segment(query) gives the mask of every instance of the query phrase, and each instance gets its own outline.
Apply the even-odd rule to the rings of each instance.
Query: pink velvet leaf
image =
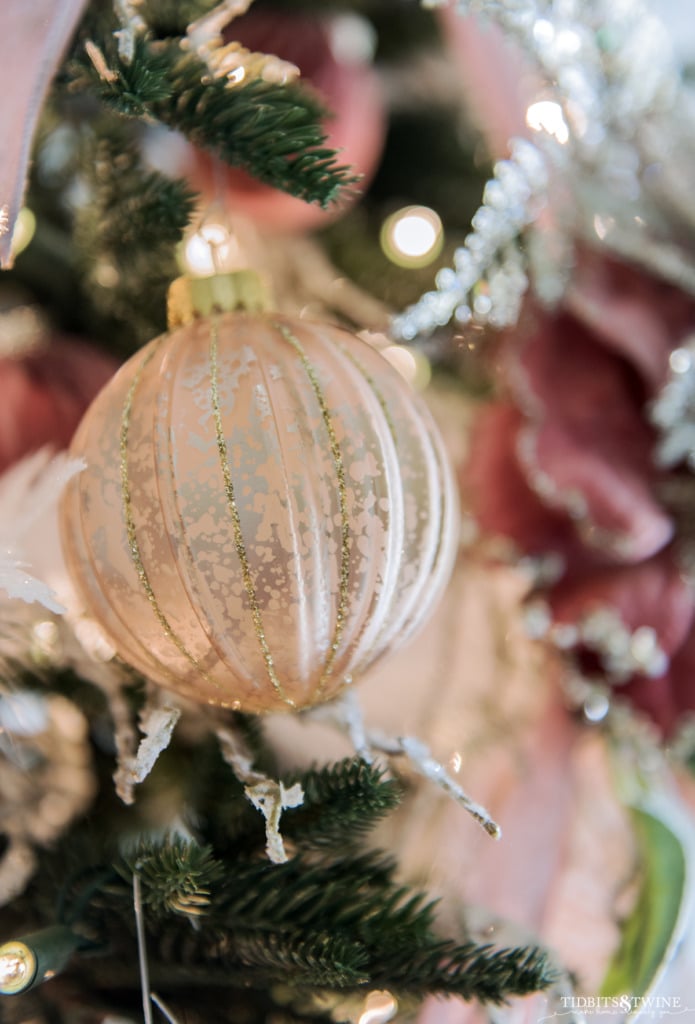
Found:
[[[63,337],[54,337],[47,347],[21,357],[0,359],[0,392],[2,396],[0,407],[0,473],[31,452],[48,444],[57,449],[68,445],[87,406],[116,370],[118,364],[114,359],[85,343]]]
[[[585,253],[580,256],[576,273],[565,298],[565,306],[604,346],[629,362],[639,372],[650,398],[663,384],[668,370],[669,354],[695,326],[695,303],[690,295],[625,263],[600,257],[594,253]]]
[[[671,552],[667,550],[638,565],[613,567],[587,573],[579,577],[567,576],[554,587],[549,597],[553,618],[556,622],[576,624],[580,622],[593,612],[608,609],[615,614],[631,633],[642,627],[650,627],[655,631],[659,646],[670,660],[687,641],[693,626],[695,615],[695,596],[672,557]],[[658,680],[652,680],[657,687]]]
[[[567,511],[578,523],[583,541],[619,560],[636,561],[647,558],[666,545],[673,535],[673,521],[653,495],[654,470],[650,459],[654,440],[642,412],[643,399],[639,382],[628,366],[599,344],[587,330],[566,313],[554,318],[543,317],[522,341],[518,335],[510,358],[512,386],[518,401],[527,414],[528,425],[520,436],[519,454],[529,483],[549,507]]]
[[[86,0],[33,0],[29,3],[19,3],[8,0],[0,5],[0,138],[2,142],[2,157],[0,161],[0,267],[11,267],[11,242],[14,225],[24,198],[32,142],[42,104],[62,56],[86,4]]]
[[[475,516],[478,524],[486,534],[511,540],[524,552],[533,554],[552,552],[565,556],[570,548],[576,547],[572,525],[567,516],[544,506],[530,487],[520,467],[516,449],[518,433],[524,422],[522,414],[510,404],[498,403],[484,407],[478,415],[473,432],[470,455],[463,471],[462,486],[464,497]]]

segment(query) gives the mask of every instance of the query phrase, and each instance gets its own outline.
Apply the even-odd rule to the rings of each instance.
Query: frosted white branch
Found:
[[[272,863],[285,863],[288,858],[279,828],[281,815],[284,809],[298,807],[303,803],[304,793],[300,783],[296,783],[287,790],[283,784],[267,778],[265,781],[244,787],[245,794],[254,807],[263,814],[266,824],[266,852]]]
[[[224,0],[209,12],[189,25],[187,31],[187,39],[195,51],[221,40],[223,30],[231,21],[247,12],[254,0]]]
[[[118,80],[118,73],[108,66],[106,59],[101,49],[91,40],[86,40],[84,46],[87,54],[99,76],[102,80],[107,82],[112,83]]]
[[[405,756],[416,771],[435,784],[458,803],[494,838],[500,839],[502,830],[484,807],[472,799],[446,770],[443,764],[436,760],[427,745],[416,737],[404,736],[392,737],[380,731],[366,728],[360,708],[354,693],[346,693],[339,699],[305,713],[308,718],[327,721],[348,735],[355,748],[357,754],[369,763],[373,762],[375,750],[390,757]]]
[[[134,787],[143,781],[149,775],[162,751],[168,747],[174,729],[181,715],[181,709],[171,704],[160,705],[161,695],[156,691],[148,699],[140,715],[140,727],[143,737],[134,756],[119,758],[119,765],[114,776],[117,795],[128,805],[134,802]]]
[[[671,43],[663,23],[642,0],[621,3],[609,0],[457,0],[456,9],[463,16],[474,15],[494,22],[523,50],[541,73],[548,88],[560,103],[572,129],[572,141],[586,155],[597,155],[597,148],[608,132],[626,138],[637,129],[644,115],[671,106],[676,88],[676,76]],[[437,0],[424,4],[430,7],[444,6]]]
[[[394,320],[392,330],[397,339],[409,341],[453,320],[464,327],[470,322],[499,328],[516,324],[524,292],[530,283],[541,302],[554,304],[562,296],[571,265],[574,242],[582,236],[611,247],[613,237],[638,220],[644,231],[634,242],[633,258],[643,259],[653,240],[643,234],[651,216],[638,201],[644,192],[646,205],[659,186],[646,183],[645,169],[663,157],[665,146],[655,150],[649,127],[658,125],[672,141],[681,138],[686,117],[671,41],[664,25],[644,0],[617,3],[613,0],[457,0],[456,9],[462,16],[474,15],[493,22],[529,57],[540,77],[543,89],[529,99],[529,109],[536,98],[553,109],[563,132],[556,135],[552,124],[530,122],[538,148],[525,144],[543,162],[557,188],[547,225],[537,219],[548,184],[519,180],[519,150],[512,148],[512,160],[498,162],[463,247],[455,255],[455,265],[438,273],[436,287]],[[662,216],[654,214],[654,241],[663,234]],[[444,0],[421,0],[426,8],[445,7]],[[685,188],[680,198],[691,209],[690,192]]]
[[[266,833],[266,852],[272,863],[285,863],[288,859],[280,829],[280,818],[284,809],[302,806],[304,794],[301,784],[297,783],[288,788],[253,768],[253,759],[245,743],[238,734],[227,728],[219,727],[216,732],[223,758],[244,786],[245,794],[254,807],[262,813],[265,819]]]
[[[131,64],[135,53],[135,44],[137,36],[145,31],[146,23],[135,9],[136,5],[132,0],[115,0],[115,9],[122,27],[114,33],[118,43],[118,54],[126,64]]]
[[[28,572],[26,563],[7,555],[0,555],[0,588],[12,599],[19,599],[29,604],[37,602],[41,604],[50,611],[56,614],[62,614],[66,609],[58,600],[53,590]]]
[[[493,177],[486,186],[482,205],[472,220],[472,230],[454,256],[454,268],[441,269],[436,278],[437,290],[426,293],[419,301],[393,320],[392,332],[397,337],[408,342],[421,334],[428,334],[453,319],[462,324],[473,322],[501,327],[512,324],[516,321],[528,281],[519,242],[523,230],[534,221],[543,205],[548,183],[546,160],[539,150],[526,140],[517,139],[512,142],[511,159],[496,162]]]
[[[42,450],[24,459],[3,474],[0,484],[0,587],[11,599],[19,599],[29,604],[37,602],[56,614],[66,611],[51,588],[32,573],[30,564],[22,555],[22,551],[31,547],[30,532],[47,510],[56,504],[67,482],[84,468],[84,461],[63,455],[54,457],[47,450]]]

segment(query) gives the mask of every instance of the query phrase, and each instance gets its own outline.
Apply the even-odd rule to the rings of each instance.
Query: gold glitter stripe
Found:
[[[224,487],[233,528],[235,549],[241,566],[243,582],[251,611],[254,628],[259,644],[270,682],[281,699],[291,707],[296,707],[295,702],[286,695],[277,676],[272,655],[265,634],[260,607],[244,541],[239,513],[229,466],[227,445],[223,430],[219,399],[218,362],[218,343],[217,328],[214,323],[211,328],[210,349],[210,392],[216,432],[216,439],[224,482]]]
[[[128,444],[129,431],[134,397],[145,369],[158,350],[158,347],[152,349],[139,366],[128,391],[122,412],[120,436],[120,471],[122,507],[130,552],[138,578],[142,585],[151,607],[166,636],[171,640],[182,655],[199,671],[206,681],[217,687],[219,686],[205,671],[195,657],[188,651],[183,642],[173,629],[158,602],[145,567],[143,563],[133,515],[129,475]],[[171,672],[166,665],[162,666]]]
[[[347,614],[349,591],[350,529],[347,505],[347,492],[343,459],[330,412],[315,369],[309,360],[300,342],[283,323],[275,323],[276,327],[282,335],[293,347],[297,353],[309,380],[318,404],[329,439],[329,443],[338,481],[339,505],[341,524],[341,546],[338,607],[333,637],[315,696],[320,697],[325,684],[330,677],[344,631]]]

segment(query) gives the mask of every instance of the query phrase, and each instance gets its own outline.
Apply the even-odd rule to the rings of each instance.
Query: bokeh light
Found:
[[[424,267],[433,262],[441,252],[444,236],[441,219],[434,210],[423,206],[409,206],[401,209],[390,215],[383,224],[381,232],[381,245],[384,252],[391,261],[397,265],[406,268]]]

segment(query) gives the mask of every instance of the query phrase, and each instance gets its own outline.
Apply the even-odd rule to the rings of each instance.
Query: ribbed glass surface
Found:
[[[88,610],[100,623],[123,658],[147,676],[190,698],[256,712],[312,705],[335,696],[350,678],[409,635],[425,620],[448,579],[457,547],[459,516],[452,477],[428,411],[391,366],[369,346],[338,328],[272,315],[224,314],[180,328],[149,344],[123,367],[90,408],[73,443],[73,453],[84,457],[88,467],[70,482],[61,510],[65,555]]]

